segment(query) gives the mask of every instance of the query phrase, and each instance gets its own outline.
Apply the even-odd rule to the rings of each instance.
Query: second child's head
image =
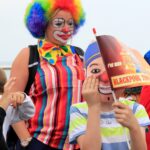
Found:
[[[103,62],[103,60],[101,56],[100,50],[97,42],[92,42],[87,48],[85,52],[84,59],[84,64],[86,71],[86,75],[87,77],[92,76],[94,76],[99,79],[99,85],[98,90],[101,95],[102,99],[104,99],[104,101],[113,101],[112,92],[111,86],[110,83],[107,72],[106,71],[105,66]],[[116,89],[115,92],[116,97],[118,98],[123,96],[124,98],[124,90],[123,88],[121,89]]]
[[[101,56],[99,48],[97,42],[92,42],[94,43],[91,43],[88,47],[85,52],[84,59],[84,63],[86,71],[86,75],[87,77],[92,76],[94,76],[100,80],[99,85],[98,90],[102,97],[107,101],[107,100],[110,101],[112,100],[112,93],[110,84],[108,76],[104,65],[103,60]]]

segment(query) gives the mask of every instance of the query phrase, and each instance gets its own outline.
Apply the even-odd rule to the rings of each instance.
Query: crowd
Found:
[[[26,47],[22,49],[13,61],[9,79],[7,80],[4,70],[0,69],[0,149],[3,150],[86,150],[131,150],[150,150],[150,146],[148,140],[150,139],[149,128],[150,122],[149,118],[150,112],[149,102],[150,86],[136,87],[128,89],[119,89],[115,90],[115,94],[118,100],[116,103],[112,94],[111,85],[101,54],[100,49],[96,41],[91,43],[85,51],[79,47],[72,45],[71,40],[84,24],[86,15],[83,8],[80,0],[32,0],[29,4],[26,9],[24,18],[26,27],[33,37],[37,39],[37,44]],[[145,56],[145,60],[150,64],[150,50]]]

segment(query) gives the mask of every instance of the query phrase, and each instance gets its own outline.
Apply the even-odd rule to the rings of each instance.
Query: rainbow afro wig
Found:
[[[72,15],[75,22],[75,34],[79,27],[83,25],[85,21],[85,14],[83,8],[82,8],[80,0],[32,0],[32,1],[28,6],[25,13],[25,23],[27,28],[34,38],[44,38],[45,36],[45,32],[47,25],[50,20],[50,19],[53,14],[57,9],[68,10]]]

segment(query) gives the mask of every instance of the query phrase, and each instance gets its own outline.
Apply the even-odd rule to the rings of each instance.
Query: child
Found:
[[[10,78],[6,84],[5,84],[4,88],[4,92],[2,98],[3,99],[4,99],[6,94],[6,96],[9,95],[10,97],[10,101],[0,101],[1,104],[4,103],[6,110],[7,108],[6,114],[9,114],[6,116],[9,122],[9,124],[13,124],[21,120],[27,120],[31,118],[32,117],[33,117],[35,110],[34,105],[30,97],[28,96],[23,92],[10,92],[13,88],[14,83],[15,85],[15,81],[16,79],[14,78]],[[6,98],[7,100],[7,97]]]
[[[85,61],[86,73],[87,77],[84,81],[82,91],[83,97],[86,102],[75,104],[71,107],[70,114],[71,112],[70,121],[70,126],[69,133],[70,143],[76,143],[76,142],[80,145],[80,149],[83,150],[129,150],[128,146],[127,139],[129,140],[130,144],[132,150],[146,150],[145,133],[145,128],[150,122],[147,114],[143,106],[138,104],[134,101],[130,101],[123,97],[121,97],[124,90],[120,89],[115,91],[116,96],[119,101],[115,103],[112,94],[110,84],[103,62],[98,46],[96,42],[95,43],[90,44],[85,53],[84,57]]]
[[[34,114],[35,111],[33,102],[32,101],[29,96],[22,92],[11,92],[16,80],[15,78],[10,78],[6,83],[4,87],[4,92],[1,96],[0,101],[0,149],[4,150],[8,148],[7,147],[3,136],[2,129],[3,124],[5,115],[7,119],[7,123],[12,124],[17,122],[21,120],[27,120],[31,118]],[[9,110],[9,115],[6,116],[7,113],[8,113]]]
[[[26,120],[33,116],[34,112],[34,106],[31,100],[25,93],[19,92],[9,92],[12,90],[13,86],[15,83],[15,78],[10,78],[6,83],[4,87],[4,92],[2,96],[1,95],[0,106],[0,149],[5,150],[7,150],[7,146],[4,139],[2,131],[2,127],[6,113],[7,108],[12,107],[16,108],[17,109],[12,109],[11,115],[9,119],[10,123],[11,124],[16,122],[20,120]]]

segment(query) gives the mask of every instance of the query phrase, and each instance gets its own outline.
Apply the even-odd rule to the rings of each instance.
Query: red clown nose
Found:
[[[63,26],[62,32],[66,33],[69,32],[69,28],[65,26],[64,28]]]
[[[109,80],[107,72],[106,71],[104,72],[100,75],[100,80],[104,82],[108,82]]]

